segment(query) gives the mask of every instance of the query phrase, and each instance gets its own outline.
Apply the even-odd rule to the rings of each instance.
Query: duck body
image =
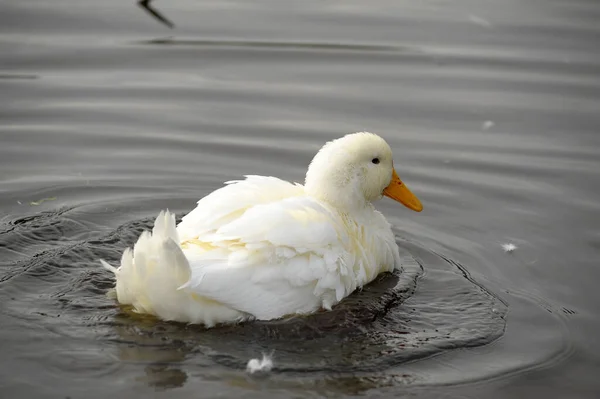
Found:
[[[337,192],[343,192],[344,197],[337,200],[336,190],[322,190],[323,183],[310,178],[311,169],[319,167],[319,153],[310,165],[305,186],[271,177],[249,175],[243,180],[230,182],[198,201],[197,206],[176,225],[175,216],[167,210],[160,213],[151,232],[143,232],[134,247],[125,251],[118,269],[102,261],[103,265],[115,274],[117,299],[120,303],[131,305],[137,312],[151,314],[163,319],[211,326],[255,319],[268,320],[295,314],[310,314],[322,309],[328,310],[354,291],[370,282],[381,273],[401,267],[399,253],[391,227],[383,215],[375,209],[368,197],[362,201],[363,193],[353,193],[358,185],[350,179],[342,182]],[[392,178],[384,177],[382,189],[388,187],[397,176],[394,170]],[[340,179],[334,172],[325,177]]]

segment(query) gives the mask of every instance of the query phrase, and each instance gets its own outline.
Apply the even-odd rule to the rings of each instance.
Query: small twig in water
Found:
[[[170,28],[174,28],[174,24],[168,19],[150,5],[150,4],[152,0],[139,0],[138,5],[149,13],[157,19],[166,25]]]

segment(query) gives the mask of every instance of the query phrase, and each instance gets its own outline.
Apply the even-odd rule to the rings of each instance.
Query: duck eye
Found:
[[[373,164],[379,164],[380,162],[379,158],[373,158],[372,161]]]

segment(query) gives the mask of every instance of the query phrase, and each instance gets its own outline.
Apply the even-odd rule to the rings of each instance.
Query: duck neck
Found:
[[[323,182],[307,180],[305,186],[306,193],[311,196],[333,207],[341,213],[348,214],[352,213],[356,214],[373,208],[371,203],[365,199],[364,194],[358,190],[352,180],[342,185],[324,181]]]

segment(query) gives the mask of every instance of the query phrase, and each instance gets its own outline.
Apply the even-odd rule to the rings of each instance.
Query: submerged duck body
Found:
[[[400,267],[399,252],[390,226],[383,215],[374,208],[371,202],[386,195],[417,211],[423,210],[420,202],[399,179],[393,167],[391,148],[376,134],[362,132],[348,135],[326,144],[311,162],[304,185],[288,182],[274,177],[246,176],[245,180],[232,181],[198,201],[197,206],[176,225],[175,216],[167,211],[159,213],[152,232],[143,232],[133,249],[125,249],[119,269],[101,261],[116,277],[116,295],[120,303],[130,305],[139,313],[151,314],[163,319],[212,326],[222,323],[232,323],[255,319],[270,320],[293,314],[310,314],[323,308],[328,310],[355,290],[369,283],[379,274]]]

